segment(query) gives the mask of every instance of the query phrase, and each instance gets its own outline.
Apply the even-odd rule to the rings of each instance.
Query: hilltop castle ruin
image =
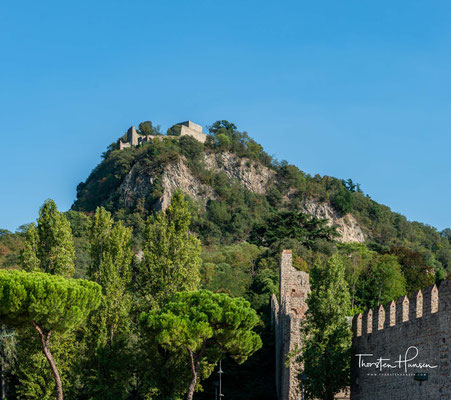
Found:
[[[121,137],[118,141],[118,145],[120,150],[126,148],[133,147],[150,142],[153,139],[160,136],[138,134],[134,126],[131,126],[128,130],[126,134],[126,138],[125,142]],[[203,144],[206,141],[207,135],[202,132],[202,126],[194,123],[190,121],[186,121],[177,124],[173,127],[177,127],[180,133],[179,137],[180,136],[191,136]]]

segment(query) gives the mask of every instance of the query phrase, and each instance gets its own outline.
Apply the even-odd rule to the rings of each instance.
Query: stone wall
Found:
[[[280,277],[279,296],[280,300],[279,302],[274,294],[271,299],[272,315],[272,320],[275,331],[276,359],[276,385],[279,400],[297,400],[301,398],[299,382],[297,378],[299,367],[298,363],[294,360],[290,360],[288,367],[285,364],[288,354],[293,351],[301,347],[302,343],[301,330],[301,323],[307,310],[307,296],[310,291],[309,276],[306,272],[300,271],[296,269],[292,266],[292,254],[291,250],[284,250],[281,255],[280,270]]]
[[[388,304],[355,316],[353,320],[353,349],[351,383],[351,400],[408,399],[425,399],[438,400],[451,399],[451,279],[441,283],[438,289],[435,285],[415,293],[409,297],[405,296]],[[414,380],[414,373],[428,373],[428,380],[421,384]]]
[[[184,136],[186,135],[194,137],[197,140],[202,143],[206,142],[207,135],[202,132],[202,128],[201,126],[190,121],[188,121],[177,124],[181,126],[180,136]]]
[[[126,134],[126,142],[123,142],[121,138],[118,141],[119,149],[129,148],[132,146],[136,146],[147,143],[156,138],[161,138],[165,136],[146,135],[138,134],[134,126],[131,126],[128,130]],[[190,121],[187,121],[177,124],[181,127],[180,136],[188,135],[193,137],[200,142],[204,143],[206,141],[207,135],[202,132],[202,128],[201,126]]]

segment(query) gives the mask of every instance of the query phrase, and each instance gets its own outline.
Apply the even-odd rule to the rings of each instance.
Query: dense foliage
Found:
[[[316,262],[311,270],[310,278],[311,290],[307,300],[308,308],[304,325],[302,331],[304,340],[299,358],[303,365],[303,372],[309,378],[305,380],[305,389],[306,399],[333,400],[336,393],[349,385],[351,337],[351,333],[347,317],[349,313],[350,299],[348,290],[344,276],[345,270],[339,257],[334,256],[327,263]]]
[[[200,384],[200,380],[209,376],[217,362],[225,355],[229,355],[241,364],[251,355],[261,347],[261,339],[252,329],[260,322],[257,315],[248,302],[241,298],[232,298],[225,294],[217,294],[204,290],[189,292],[180,292],[160,310],[154,310],[147,314],[143,313],[139,319],[147,335],[159,345],[170,352],[187,356],[191,376],[188,382],[186,400],[192,400],[196,387]]]
[[[80,324],[90,313],[98,307],[101,299],[100,287],[95,283],[90,281],[69,279],[59,276],[38,272],[29,273],[24,271],[14,271],[0,270],[0,321],[7,326],[19,328],[33,326],[39,335],[43,352],[48,362],[54,376],[58,400],[63,400],[63,391],[61,378],[50,349],[50,340],[53,333],[65,333]]]

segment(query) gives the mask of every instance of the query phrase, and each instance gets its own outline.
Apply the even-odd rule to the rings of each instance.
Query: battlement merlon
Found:
[[[406,296],[402,296],[395,301],[393,300],[386,305],[380,305],[374,309],[368,309],[363,314],[359,313],[353,317],[352,326],[354,336],[358,337],[370,334],[375,334],[388,328],[405,323],[428,317],[439,312],[444,312],[450,307],[451,293],[451,280],[446,280],[440,283],[439,289],[435,284],[421,291],[414,292],[410,297]]]

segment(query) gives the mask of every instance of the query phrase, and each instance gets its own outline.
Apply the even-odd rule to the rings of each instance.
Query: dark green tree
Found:
[[[406,281],[406,292],[411,293],[415,291],[422,290],[426,287],[434,283],[435,277],[432,268],[425,263],[422,256],[419,252],[400,246],[391,246],[390,253],[395,255],[398,259],[401,269]]]
[[[257,225],[252,232],[252,241],[258,244],[268,247],[285,238],[295,239],[308,248],[312,247],[315,242],[319,239],[324,239],[332,242],[337,235],[336,228],[327,226],[327,220],[323,219],[319,219],[311,215],[298,211],[290,211],[284,210],[275,213],[270,216],[264,224]]]
[[[299,360],[303,365],[303,371],[307,377],[305,385],[307,399],[333,400],[336,393],[349,384],[350,364],[351,331],[347,320],[347,316],[350,310],[350,298],[348,288],[344,276],[344,267],[338,256],[332,256],[327,263],[317,261],[310,272],[311,290],[307,300],[308,308],[304,325],[302,329],[303,341],[302,351]]]
[[[259,322],[259,318],[248,302],[241,298],[232,298],[225,294],[217,294],[204,290],[191,292],[182,292],[175,295],[171,302],[165,304],[161,310],[142,314],[140,318],[144,331],[154,339],[158,345],[168,350],[188,357],[188,367],[191,371],[191,378],[187,386],[186,399],[192,400],[196,388],[202,378],[207,378],[211,373],[214,367],[223,356],[228,355],[234,358],[237,362],[242,363],[262,346],[261,338],[253,330]]]
[[[35,329],[39,336],[43,352],[52,371],[56,383],[57,400],[63,400],[63,390],[61,378],[50,348],[50,340],[54,332],[64,333],[69,331],[78,325],[94,310],[99,306],[101,299],[101,287],[93,282],[82,280],[71,279],[39,272],[12,271],[0,270],[0,322],[8,326],[20,328],[31,326]]]
[[[160,128],[160,126],[158,125],[154,127],[151,121],[145,121],[140,123],[138,128],[139,132],[140,133],[144,135],[161,135]]]

